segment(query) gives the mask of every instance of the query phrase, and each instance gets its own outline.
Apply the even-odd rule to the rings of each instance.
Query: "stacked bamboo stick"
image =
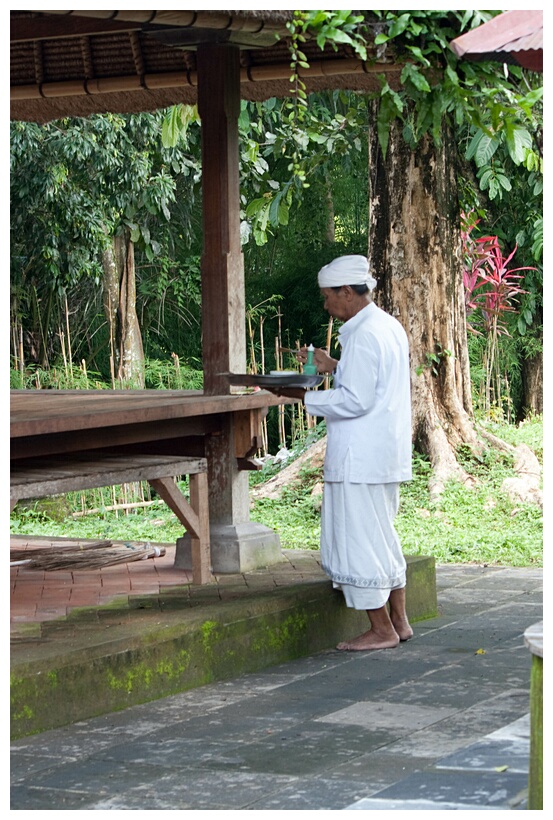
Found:
[[[129,542],[122,544],[115,544],[110,540],[87,541],[68,541],[62,544],[20,549],[10,549],[10,565],[45,571],[66,570],[92,570],[119,564],[163,556],[166,552],[165,546],[152,546],[149,542]]]

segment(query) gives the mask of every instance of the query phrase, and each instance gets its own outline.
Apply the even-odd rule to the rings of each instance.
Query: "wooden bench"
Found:
[[[62,494],[69,492],[141,481],[147,481],[167,504],[191,535],[193,584],[205,584],[211,579],[211,568],[207,471],[207,462],[205,458],[180,457],[157,455],[116,454],[99,451],[91,451],[86,454],[45,457],[36,460],[28,459],[12,463],[10,481],[10,504],[12,511],[19,500]],[[174,482],[174,477],[183,475],[190,476],[190,504]]]

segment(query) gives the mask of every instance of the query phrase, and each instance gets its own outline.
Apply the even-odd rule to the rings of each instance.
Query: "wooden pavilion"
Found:
[[[290,94],[289,22],[293,11],[124,10],[82,11],[11,11],[11,119],[42,123],[68,116],[83,117],[96,113],[150,111],[181,103],[198,105],[202,123],[202,198],[203,202],[202,317],[204,392],[197,395],[145,396],[145,391],[103,391],[93,397],[54,394],[33,403],[32,391],[16,391],[12,397],[12,458],[20,461],[109,448],[119,451],[205,456],[208,464],[212,569],[235,572],[275,563],[281,558],[278,534],[249,520],[248,476],[242,471],[256,446],[259,421],[269,405],[281,402],[266,391],[249,397],[232,396],[223,372],[245,373],[246,361],[244,275],[239,226],[238,119],[241,99],[261,100]],[[314,40],[304,45],[310,68],[300,70],[308,92],[338,88],[366,91],[379,89],[378,75],[386,74],[389,85],[397,87],[402,66],[395,63],[389,51],[378,55],[376,49],[362,62],[348,46],[320,48]],[[176,562],[185,567],[191,560],[186,538],[179,540]]]

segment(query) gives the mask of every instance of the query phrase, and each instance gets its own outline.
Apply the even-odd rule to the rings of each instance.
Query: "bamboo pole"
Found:
[[[298,436],[301,440],[305,436],[305,432],[307,416],[307,412],[303,403],[302,403],[298,410],[297,424],[298,428]],[[295,349],[297,350],[301,349],[300,341],[297,338],[295,345]]]
[[[176,383],[178,388],[182,387],[181,376],[180,365],[180,361],[178,355],[173,352],[171,355],[173,359],[175,369],[176,379]]]
[[[144,508],[158,504],[159,502],[155,500],[148,501],[145,500],[137,502],[130,502],[126,504],[110,505],[103,507],[99,507],[87,509],[83,509],[72,513],[71,518],[79,518],[89,515],[102,514],[100,513],[124,509],[128,510],[138,508]]]
[[[115,389],[115,360],[114,339],[113,316],[111,300],[111,294],[108,290],[108,306],[109,328],[110,356],[110,372],[112,387],[112,389]]]
[[[64,368],[66,376],[66,380],[69,381],[68,365],[67,361],[65,345],[65,335],[61,327],[58,330],[58,334],[60,338],[61,351],[64,364]]]
[[[285,409],[284,405],[277,405],[278,421],[279,448],[283,448],[286,444],[285,421],[284,413]],[[281,369],[282,359],[279,349],[281,340],[280,335],[275,336],[275,360],[277,369]],[[280,321],[279,323],[279,335],[280,333]]]
[[[66,323],[67,333],[67,338],[68,360],[72,375],[72,358],[71,339],[69,319],[69,311],[68,304],[67,295],[66,291],[64,295],[65,299],[65,305],[64,303]]]
[[[259,327],[260,339],[261,372],[261,373],[265,373],[265,358],[264,335],[263,330],[264,320],[264,316],[260,313]],[[269,446],[268,443],[268,435],[267,416],[264,416],[262,423],[262,441],[263,451],[262,455],[267,455]]]
[[[264,322],[265,318],[263,314],[260,314],[259,324],[260,342],[261,368],[261,373],[265,373],[265,357],[264,334]]]
[[[280,304],[277,309],[277,335],[275,339],[275,361],[277,370],[282,370],[283,358],[280,349],[282,345],[282,313],[281,315]],[[278,405],[278,422],[279,448],[285,447],[286,443],[285,416],[285,405]]]
[[[325,348],[327,355],[330,355],[331,341],[332,337],[333,321],[333,317],[330,317],[328,324],[327,331],[326,348]],[[326,374],[324,381],[324,389],[329,389],[330,381],[330,374]]]
[[[15,318],[11,328],[12,343],[13,347],[13,367],[15,371],[19,369],[18,340],[17,325],[17,321]]]
[[[247,314],[248,331],[250,354],[250,371],[252,375],[257,375],[257,365],[255,355],[255,343],[254,345],[255,332],[253,327],[252,316],[251,310]]]
[[[23,336],[23,329],[22,324],[20,324],[19,341],[19,369],[23,380],[24,378],[25,368],[24,359]]]

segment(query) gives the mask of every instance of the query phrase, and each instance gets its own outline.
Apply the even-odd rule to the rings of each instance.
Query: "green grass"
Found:
[[[266,499],[260,499],[255,505],[251,516],[251,520],[264,524],[279,533],[282,549],[311,549],[315,550],[319,548],[320,528],[320,517],[314,509],[313,505],[305,501],[297,501],[290,505],[283,506],[282,502]]]
[[[162,500],[144,509],[129,510],[128,515],[121,511],[117,514],[111,511],[89,515],[76,519],[68,517],[64,520],[54,519],[42,511],[40,502],[31,508],[18,505],[10,517],[11,533],[41,536],[100,539],[110,539],[116,541],[149,541],[159,543],[171,543],[183,535],[183,527]],[[73,499],[69,497],[70,504]]]
[[[521,444],[525,444],[531,448],[541,463],[543,463],[543,419],[540,415],[529,418],[518,425],[499,424],[495,422],[483,420],[479,422],[480,425],[509,444],[514,445]]]
[[[429,463],[423,456],[414,455],[414,480],[402,486],[400,508],[396,523],[405,555],[433,555],[438,563],[473,563],[515,566],[542,566],[543,517],[541,509],[533,504],[513,504],[501,490],[503,478],[514,475],[511,456],[489,446],[478,460],[464,448],[457,455],[466,470],[476,478],[476,486],[470,489],[457,482],[449,482],[438,503],[433,503],[428,492]],[[106,512],[75,519],[54,520],[38,510],[16,508],[11,517],[11,531],[15,533],[82,538],[108,538],[114,540],[141,540],[170,543],[182,535],[182,527],[164,503],[160,501],[148,507],[123,513]],[[320,475],[305,470],[297,484],[287,486],[279,500],[257,499],[252,501],[251,519],[277,530],[284,549],[317,549],[319,544],[320,520],[318,500],[311,497],[311,490]],[[527,443],[541,461],[543,449],[543,421],[537,418],[518,426],[487,424],[489,431],[511,444]],[[80,507],[80,500],[74,494],[67,499],[76,510]],[[259,475],[254,475],[251,484],[259,482]],[[96,494],[94,505],[99,506]]]
[[[396,524],[404,552],[413,555],[433,555],[438,563],[475,563],[517,566],[542,566],[542,543],[543,521],[542,510],[534,504],[514,504],[500,489],[502,479],[513,474],[506,459],[488,450],[488,458],[474,465],[470,472],[477,478],[477,485],[471,489],[458,482],[449,482],[438,503],[432,503],[427,489],[427,471],[421,463],[415,463],[414,481],[402,487],[400,508]]]

